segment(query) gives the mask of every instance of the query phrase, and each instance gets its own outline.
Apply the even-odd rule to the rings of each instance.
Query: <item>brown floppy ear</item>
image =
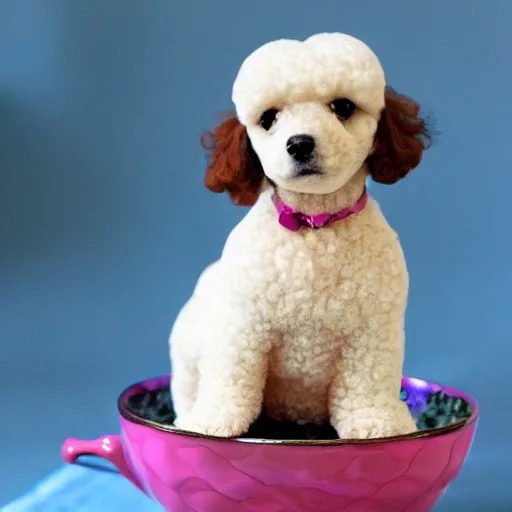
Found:
[[[239,121],[235,114],[230,114],[228,118],[214,129],[204,134],[201,139],[202,146],[208,152],[209,162],[205,177],[205,184],[208,189],[217,193],[227,192],[234,204],[241,206],[252,206],[258,198],[264,177],[263,169],[259,160],[251,145],[246,129]]]
[[[421,162],[423,152],[431,145],[431,136],[424,120],[419,116],[420,110],[420,105],[409,97],[397,93],[388,87],[385,93],[385,106],[376,133],[374,151],[367,159],[368,172],[374,181],[384,184],[393,184],[403,178]]]

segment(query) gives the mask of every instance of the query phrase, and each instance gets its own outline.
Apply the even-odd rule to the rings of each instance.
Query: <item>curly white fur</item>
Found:
[[[219,436],[236,436],[246,432],[263,407],[273,418],[321,423],[330,420],[341,438],[372,438],[413,432],[416,427],[406,406],[399,399],[404,352],[404,319],[408,290],[408,275],[399,240],[372,198],[362,212],[322,229],[291,232],[279,225],[272,199],[273,187],[265,187],[255,205],[229,235],[220,259],[203,271],[192,296],[179,315],[171,332],[172,390],[179,428]],[[364,43],[343,34],[320,34],[303,42],[283,40],[264,45],[245,60],[232,90],[239,120],[244,124],[267,177],[274,183],[282,200],[305,213],[332,212],[354,203],[362,192],[367,174],[364,162],[372,150],[376,130],[384,103],[385,76],[377,57]],[[319,145],[317,159],[324,174],[298,179],[285,145],[289,136],[302,133],[312,134]],[[357,112],[344,124],[327,108],[330,100],[347,96],[357,105]],[[257,124],[263,111],[271,107],[280,109],[277,121],[268,133]]]

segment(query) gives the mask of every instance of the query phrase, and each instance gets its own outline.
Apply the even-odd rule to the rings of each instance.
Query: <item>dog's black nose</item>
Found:
[[[305,134],[298,134],[300,135],[295,135],[289,138],[287,142],[287,152],[297,161],[301,162],[309,160],[315,148],[315,141],[313,137],[309,135]]]

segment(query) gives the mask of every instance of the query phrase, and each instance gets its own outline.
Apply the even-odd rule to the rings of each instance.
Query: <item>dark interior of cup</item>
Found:
[[[472,407],[464,398],[451,396],[439,389],[428,386],[422,381],[414,379],[404,380],[400,397],[408,406],[417,424],[419,430],[424,431],[450,426],[471,416],[472,412]],[[301,425],[291,422],[279,422],[272,419],[262,413],[250,428],[248,432],[240,437],[255,439],[286,440],[333,440],[338,439],[337,433],[330,424],[319,425],[309,424]],[[150,390],[142,389],[128,397],[125,406],[128,411],[141,419],[169,426],[173,424],[175,417],[172,400],[168,386]]]

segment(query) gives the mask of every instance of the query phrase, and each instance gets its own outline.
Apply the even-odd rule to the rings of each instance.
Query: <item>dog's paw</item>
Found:
[[[176,418],[175,426],[181,430],[192,432],[204,435],[228,438],[238,437],[246,433],[250,426],[250,422],[240,417],[219,414],[213,415],[202,415],[190,414]]]
[[[408,434],[416,431],[417,427],[407,408],[399,404],[399,406],[387,408],[365,408],[354,412],[350,417],[346,417],[341,421],[333,425],[341,438],[350,439],[373,439]]]

